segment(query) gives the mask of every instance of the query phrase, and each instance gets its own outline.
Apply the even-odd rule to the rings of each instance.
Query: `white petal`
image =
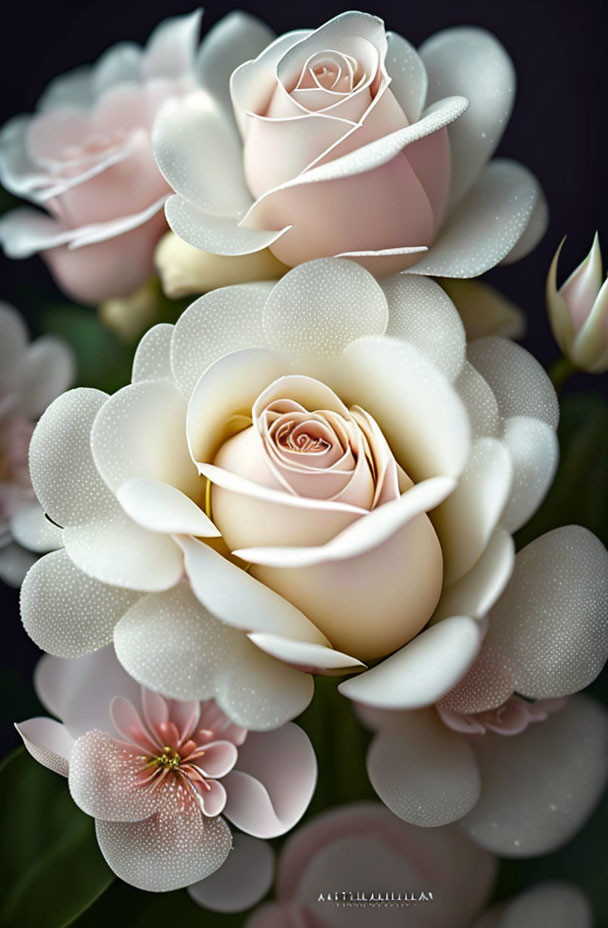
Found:
[[[115,491],[130,478],[144,478],[170,484],[195,499],[202,495],[203,485],[190,458],[186,441],[186,402],[173,384],[163,380],[132,383],[111,396],[96,416],[91,432],[91,447],[96,466],[108,486]]]
[[[445,727],[433,709],[399,714],[374,738],[368,754],[367,767],[371,783],[378,795],[393,813],[406,821],[418,826],[433,827],[444,825],[459,819],[475,805],[480,793],[480,777],[474,754],[468,742]]]
[[[43,511],[36,500],[23,504],[17,511],[11,521],[11,532],[14,538],[18,543],[31,551],[38,553],[44,553],[62,547],[62,534],[60,529],[46,518]]]
[[[418,121],[424,107],[427,95],[428,79],[425,66],[421,58],[412,45],[397,33],[387,32],[387,40],[386,69],[391,79],[391,90],[407,116],[410,123]]]
[[[528,224],[522,236],[513,248],[502,261],[500,265],[507,265],[515,262],[524,257],[533,250],[545,234],[549,220],[549,208],[544,192],[540,188],[538,197]]]
[[[36,666],[34,677],[36,693],[45,707],[64,722],[66,728],[74,738],[94,729],[117,736],[119,732],[115,729],[110,711],[113,700],[117,697],[121,697],[138,706],[141,699],[141,687],[125,671],[117,660],[113,646],[110,645],[86,656],[67,659],[44,655]]]
[[[75,378],[75,361],[73,353],[67,344],[54,336],[48,335],[39,338],[29,346],[25,361],[25,378],[23,386],[23,401],[26,415],[30,418],[38,418],[52,401],[71,386]]]
[[[351,342],[360,337],[384,333],[388,320],[387,302],[382,290],[371,274],[356,263],[329,258],[310,261],[291,270],[277,283],[268,297],[263,314],[264,330],[268,345],[291,356],[310,358],[331,357],[339,353]]]
[[[142,73],[145,78],[166,77],[178,78],[189,74],[194,64],[194,57],[203,11],[199,9],[189,14],[166,19],[156,27],[147,42],[142,61]]]
[[[203,607],[223,622],[237,629],[283,635],[314,644],[327,645],[327,640],[303,614],[286,600],[207,545],[188,537],[180,537],[178,541],[184,552],[185,569],[193,592]]]
[[[148,688],[180,700],[214,698],[232,721],[249,729],[274,728],[302,712],[312,697],[312,678],[265,655],[241,632],[226,625],[210,614],[196,599],[186,584],[164,593],[145,596],[123,618],[115,630],[116,655],[130,675]]]
[[[357,557],[381,545],[418,516],[438,506],[454,488],[455,482],[451,478],[436,477],[417,484],[397,499],[378,507],[347,527],[324,545],[316,547],[302,547],[294,546],[247,548],[232,552],[245,561],[266,566],[291,568],[312,566],[335,560],[344,560]]]
[[[488,542],[483,553],[472,568],[457,581],[445,587],[433,617],[433,623],[453,615],[466,615],[478,619],[486,615],[503,591],[512,574],[515,558],[514,544],[511,535],[500,527],[494,533]]]
[[[249,284],[234,285],[211,291],[193,302],[180,317],[175,327],[171,347],[171,360],[175,382],[186,397],[190,396],[202,373],[213,363],[231,352],[246,348],[267,346],[263,330],[262,317],[265,302],[273,287],[272,283],[256,282]]]
[[[329,674],[334,673],[341,674],[366,667],[363,663],[355,658],[329,647],[315,643],[305,642],[276,634],[256,632],[248,635],[249,639],[260,649],[282,661],[305,671]]]
[[[86,574],[104,583],[132,590],[153,591],[168,589],[177,583],[183,572],[183,560],[180,550],[172,539],[142,528],[127,516],[116,501],[112,499],[115,509],[84,525],[68,526],[63,530],[62,539],[67,553],[76,566]]]
[[[263,390],[288,371],[288,363],[281,355],[268,349],[245,349],[231,353],[215,362],[203,374],[192,393],[188,407],[186,428],[192,461],[201,462],[211,461],[222,442],[229,436],[225,434],[228,420],[236,413],[249,414],[254,402]]]
[[[289,723],[274,731],[250,734],[239,752],[237,768],[223,779],[228,796],[225,812],[226,817],[243,831],[256,837],[267,838],[275,837],[291,829],[305,812],[314,792],[317,776],[317,765],[313,747],[304,731],[296,725]]]
[[[411,343],[430,359],[449,381],[453,381],[458,375],[465,361],[465,331],[457,310],[450,299],[438,284],[428,278],[408,276],[399,274],[383,280],[381,285],[389,305],[389,318],[386,334]]]
[[[203,908],[218,912],[239,912],[250,908],[257,904],[268,892],[274,879],[274,855],[271,846],[267,842],[237,832],[233,837],[233,847],[224,864],[215,873],[203,880],[188,887],[189,896]]]
[[[230,830],[221,816],[211,819],[202,815],[195,805],[187,812],[181,812],[176,806],[174,815],[156,815],[139,822],[118,822],[96,821],[96,835],[102,854],[113,871],[128,884],[150,892],[163,892],[181,888],[204,879],[221,867],[229,854],[232,840]]]
[[[509,496],[513,474],[511,458],[505,445],[495,439],[483,437],[477,440],[470,452],[465,469],[460,476],[456,489],[433,515],[433,522],[440,539],[444,556],[445,581],[450,584],[471,569],[483,552],[498,523]]]
[[[339,688],[342,694],[355,701],[374,707],[390,709],[413,709],[432,704],[453,687],[472,663],[479,649],[481,638],[479,627],[473,619],[465,616],[453,616],[425,630],[399,651],[373,668],[340,684]]]
[[[225,112],[232,113],[232,103],[230,95],[230,78],[235,69],[244,62],[254,58],[274,40],[274,33],[256,18],[240,11],[230,13],[218,22],[206,35],[197,56],[196,71],[199,83],[220,102]]]
[[[219,103],[206,90],[199,90],[184,97],[170,100],[165,103],[155,121],[152,135],[155,157],[160,170],[174,191],[197,208],[216,217],[241,217],[253,202],[244,179],[241,143],[229,111],[223,111]]]
[[[435,242],[424,257],[404,273],[463,278],[476,277],[498,264],[514,247],[524,234],[530,222],[538,199],[541,194],[537,179],[525,168],[516,162],[496,159],[488,165],[472,188],[448,218]]]
[[[21,617],[27,633],[43,650],[61,657],[76,657],[101,648],[111,641],[115,624],[123,613],[135,602],[138,596],[130,591],[106,585],[85,575],[74,565],[65,551],[61,550],[46,555],[34,564],[24,581],[21,593]]]
[[[513,574],[504,592],[489,614],[489,629],[477,660],[447,698],[447,708],[460,712],[480,712],[497,707],[515,691],[533,699],[556,698],[574,693],[591,683],[601,670],[608,654],[608,554],[599,540],[587,530],[579,526],[567,526],[542,535],[517,554]]]
[[[235,218],[211,215],[202,211],[178,195],[168,198],[165,208],[166,219],[170,227],[178,236],[191,245],[204,251],[225,255],[243,255],[263,250],[279,239],[291,226],[278,230],[249,229],[238,224]],[[3,227],[0,223],[0,242]]]
[[[134,357],[132,378],[133,382],[161,379],[172,379],[170,352],[171,344],[175,326],[165,323],[159,323],[146,332],[139,343]]]
[[[497,400],[488,383],[469,361],[465,361],[463,368],[454,385],[462,402],[466,408],[473,437],[488,436],[496,437],[501,434],[502,426]]]
[[[57,721],[43,717],[37,717],[16,724],[16,728],[23,740],[25,746],[28,751],[39,763],[55,772],[67,777],[69,769],[69,760],[74,740],[65,727]]]
[[[501,523],[512,533],[525,524],[538,508],[553,480],[557,467],[559,455],[559,448],[555,430],[545,422],[525,417],[511,417],[505,424],[505,442],[510,454],[513,465],[513,482],[509,499],[501,518]]]
[[[90,430],[96,414],[108,398],[104,392],[87,388],[78,388],[61,395],[44,413],[35,430],[30,445],[30,469],[33,486],[44,510],[60,526],[83,524],[112,510],[116,505],[93,463],[90,445]]]
[[[381,336],[362,339],[348,346],[343,354],[339,370],[341,382],[338,392],[347,404],[358,403],[381,424],[383,432],[400,464],[416,482],[436,475],[456,476],[464,466],[469,447],[469,428],[466,412],[458,396],[444,377],[420,351],[405,342]]]
[[[200,507],[179,490],[168,484],[144,478],[133,478],[120,485],[116,496],[126,512],[137,524],[150,531],[168,534],[185,534],[204,537],[219,537],[221,533]]]
[[[490,33],[478,28],[461,27],[444,30],[427,40],[420,48],[420,55],[427,71],[429,84],[428,99],[430,103],[442,97],[446,92],[460,94],[469,100],[469,110],[449,129],[450,145],[453,160],[451,196],[452,203],[458,202],[474,182],[498,145],[510,116],[514,100],[516,79],[513,65],[503,46]]]
[[[562,710],[541,723],[530,726],[522,734],[509,738],[489,733],[476,740],[474,749],[479,763],[483,785],[482,795],[477,805],[460,825],[477,843],[502,856],[528,856],[548,853],[569,840],[591,813],[603,791],[608,775],[608,718],[600,705],[583,696],[577,696]]]
[[[556,395],[550,380],[538,361],[522,347],[510,341],[491,336],[485,338],[477,339],[468,346],[468,356],[469,360],[490,386],[497,400],[500,414],[505,418],[516,416],[527,416],[545,421],[554,429],[557,425],[559,414],[559,408]]]

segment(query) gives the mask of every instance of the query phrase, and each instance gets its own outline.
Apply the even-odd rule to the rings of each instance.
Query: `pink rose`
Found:
[[[111,297],[127,296],[154,274],[154,249],[167,227],[163,210],[169,187],[156,166],[151,145],[151,128],[161,104],[196,88],[196,69],[204,66],[209,50],[207,43],[196,49],[201,12],[166,20],[154,31],[144,49],[125,41],[109,49],[94,66],[77,70],[55,80],[44,92],[35,114],[17,116],[5,126],[0,136],[0,181],[11,192],[47,209],[48,214],[20,206],[0,221],[0,241],[9,257],[24,258],[40,252],[61,288],[77,301],[95,304]],[[265,29],[262,41],[258,35],[260,28],[252,22],[249,29],[250,39],[242,54],[256,54],[267,39]],[[211,32],[230,32],[235,23],[230,16]]]
[[[352,256],[378,276],[411,268],[414,273],[453,277],[475,277],[501,261],[521,257],[539,240],[547,220],[544,199],[536,179],[522,166],[506,160],[488,163],[507,124],[514,98],[515,77],[511,60],[495,38],[481,29],[451,28],[427,40],[418,52],[401,36],[386,31],[382,19],[362,12],[346,12],[315,30],[295,30],[272,41],[255,59],[242,63],[231,75],[226,66],[205,72],[204,89],[164,107],[153,132],[158,165],[177,195],[167,202],[167,218],[174,231],[192,246],[218,255],[245,255],[268,248],[281,262],[293,266],[317,257]],[[215,61],[230,53],[230,45],[217,39]]]

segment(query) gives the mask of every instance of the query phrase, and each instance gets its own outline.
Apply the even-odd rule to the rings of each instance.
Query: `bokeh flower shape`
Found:
[[[0,579],[17,587],[39,554],[61,546],[60,532],[45,517],[32,488],[28,465],[28,449],[35,422],[51,402],[73,383],[75,372],[74,358],[67,344],[51,335],[42,336],[30,343],[23,317],[10,305],[0,302]],[[24,548],[21,544],[28,537]]]

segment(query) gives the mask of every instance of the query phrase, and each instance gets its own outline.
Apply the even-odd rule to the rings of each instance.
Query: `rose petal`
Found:
[[[159,323],[145,333],[138,345],[134,357],[132,379],[134,383],[142,381],[161,379],[172,379],[170,356],[171,342],[175,326],[165,323]]]
[[[527,522],[540,505],[554,478],[558,463],[559,451],[556,433],[547,423],[526,417],[510,417],[505,424],[505,440],[513,465],[513,481],[509,498],[501,517],[501,522],[509,531],[514,532]]]
[[[335,259],[321,259],[298,266],[285,275],[275,286],[269,295],[263,313],[263,325],[268,343],[271,347],[292,357],[310,358],[331,357],[339,353],[351,342],[360,337],[384,333],[388,319],[387,301],[380,287],[369,273],[356,264]]]
[[[539,363],[532,355],[520,346],[508,340],[491,336],[477,339],[468,346],[467,352],[469,361],[483,377],[493,391],[499,406],[500,413],[505,419],[516,416],[526,416],[544,421],[554,429],[557,425],[559,414],[559,408],[555,392],[547,375]]]
[[[118,488],[117,498],[127,514],[138,524],[151,531],[169,534],[186,534],[204,537],[219,537],[221,533],[205,513],[187,496],[174,487],[159,481],[136,477],[128,480]]]
[[[509,254],[526,231],[541,193],[538,182],[528,170],[518,163],[504,159],[496,159],[489,164],[471,189],[445,222],[439,235],[425,256],[404,273],[461,278],[476,277],[493,267]]]
[[[474,747],[482,776],[483,790],[479,803],[460,825],[477,843],[502,856],[528,856],[548,853],[567,841],[589,816],[604,789],[608,773],[608,723],[605,711],[594,701],[579,695],[572,699],[566,708],[515,737],[507,738],[489,733],[476,741]]]
[[[471,450],[464,470],[454,491],[433,514],[433,522],[440,539],[444,557],[445,583],[454,582],[471,569],[482,554],[490,537],[496,528],[509,497],[513,476],[513,469],[510,455],[504,444],[492,438],[481,438],[476,441]]]
[[[266,339],[263,331],[262,316],[265,302],[273,287],[272,283],[256,282],[251,284],[235,285],[214,290],[195,300],[181,316],[176,324],[171,346],[171,356],[174,379],[180,390],[188,399],[202,375],[210,365],[227,355],[240,349],[256,347],[266,347]],[[206,334],[205,339],[199,336],[203,330]]]
[[[388,32],[387,37],[386,69],[391,79],[391,89],[407,116],[410,123],[414,123],[419,119],[424,107],[427,94],[428,80],[425,66],[420,56],[409,42],[396,33]]]
[[[512,574],[515,558],[514,544],[511,535],[499,527],[489,540],[483,553],[472,568],[458,580],[444,588],[441,598],[433,617],[435,623],[452,615],[467,615],[478,620],[486,615],[502,593]]]
[[[349,655],[326,646],[285,637],[275,634],[256,632],[248,635],[249,639],[260,649],[282,661],[309,672],[336,673],[341,674],[366,667],[361,661]]]
[[[406,821],[419,826],[434,827],[458,820],[475,806],[480,794],[481,784],[479,772],[472,748],[466,740],[445,727],[431,708],[424,711],[402,713],[375,737],[368,754],[367,767],[372,786],[391,811]]]
[[[35,500],[21,505],[11,520],[10,526],[13,537],[19,544],[37,553],[44,553],[62,547],[62,531],[46,517],[39,503]]]
[[[478,625],[473,619],[465,616],[453,616],[425,630],[399,651],[373,668],[340,684],[339,688],[342,694],[355,701],[374,707],[390,709],[412,709],[431,704],[437,701],[456,684],[472,663],[480,647],[481,635]]]
[[[382,288],[389,304],[389,318],[386,334],[410,343],[431,360],[450,382],[454,381],[464,365],[466,340],[462,322],[454,305],[438,285],[433,280],[398,274],[382,281]]]
[[[53,400],[70,387],[75,377],[75,363],[73,354],[67,344],[51,335],[45,335],[35,340],[28,348],[25,359],[25,375],[22,391],[22,400],[26,417],[35,419],[39,417]]]
[[[123,618],[116,630],[115,641],[117,656],[129,674],[148,688],[181,700],[201,700],[213,698],[232,721],[248,729],[274,728],[302,712],[312,697],[312,678],[264,654],[241,632],[227,626],[214,617],[197,601],[186,584],[162,594],[145,596]]]
[[[115,624],[123,613],[137,600],[137,593],[104,584],[82,573],[73,563],[63,549],[44,556],[33,566],[24,581],[21,593],[21,615],[26,631],[42,649],[61,657],[77,657],[103,647],[111,641]]]
[[[169,197],[166,203],[165,214],[169,226],[178,236],[191,245],[204,251],[224,255],[244,255],[263,250],[278,240],[291,226],[278,230],[269,230],[244,227],[236,222],[235,217],[215,216],[204,212],[178,195]],[[3,241],[2,232],[3,227],[0,223],[0,241]]]
[[[425,42],[420,49],[420,56],[426,68],[429,84],[428,101],[432,103],[442,97],[446,90],[466,97],[470,104],[469,109],[449,130],[453,164],[450,196],[453,204],[459,202],[479,176],[484,165],[488,161],[498,144],[509,119],[514,100],[515,74],[513,65],[504,48],[492,34],[480,28],[459,27],[441,31]]]

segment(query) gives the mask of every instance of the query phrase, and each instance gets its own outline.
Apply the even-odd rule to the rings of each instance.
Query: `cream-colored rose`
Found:
[[[263,391],[252,406],[252,423],[222,444],[212,464],[251,483],[251,494],[243,481],[236,491],[214,484],[211,494],[212,516],[230,550],[243,549],[253,544],[274,546],[325,545],[348,526],[365,517],[367,513],[400,498],[414,482],[400,469],[375,419],[357,405],[348,410],[331,389],[313,378],[293,376],[280,378]],[[365,661],[389,653],[409,640],[427,623],[438,601],[442,584],[442,555],[438,538],[427,515],[421,512],[390,538],[358,557],[336,562],[289,569],[252,565],[251,574],[286,598],[306,614],[336,647]],[[268,498],[265,489],[297,498],[301,505],[293,510]]]

